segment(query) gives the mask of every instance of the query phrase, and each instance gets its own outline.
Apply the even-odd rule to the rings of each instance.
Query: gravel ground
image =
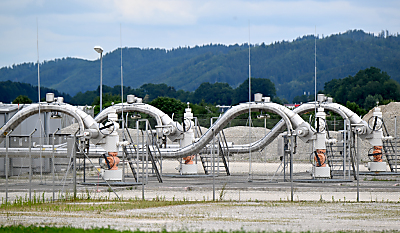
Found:
[[[270,183],[263,181],[246,182],[248,167],[248,162],[231,162],[232,176],[219,176],[215,195],[217,200],[221,198],[218,202],[202,202],[212,200],[211,178],[199,178],[197,187],[194,180],[186,180],[182,178],[169,178],[162,185],[153,180],[150,184],[145,186],[145,199],[150,200],[158,198],[168,200],[190,200],[199,202],[194,204],[142,209],[131,209],[118,211],[96,210],[83,212],[77,211],[24,211],[24,212],[0,210],[0,225],[12,225],[71,226],[81,228],[108,227],[119,230],[168,231],[241,231],[315,231],[400,231],[400,189],[397,193],[391,187],[391,195],[386,191],[364,191],[360,193],[361,203],[355,203],[356,193],[345,187],[346,185],[354,187],[354,183],[336,184],[318,188],[304,188],[303,184],[295,183],[294,202],[290,202],[290,189],[289,182]],[[264,179],[269,179],[278,165],[270,163],[253,163],[253,174],[258,175],[264,174]],[[118,195],[124,199],[141,199],[142,195],[141,186],[137,186],[130,191],[124,187],[116,188]],[[94,197],[106,197],[115,198],[114,194],[106,191],[106,187],[100,187],[101,192],[95,193],[96,186],[80,186],[79,194],[84,194],[88,189]],[[171,174],[178,161],[165,161],[165,172]],[[27,193],[11,192],[8,197],[23,196]],[[298,164],[294,167],[294,172],[301,172],[305,167]],[[89,201],[85,204],[95,206],[107,203]],[[230,182],[241,177],[245,180],[234,183]],[[51,190],[45,193],[46,198],[51,197]],[[223,182],[228,182],[225,190],[221,187]],[[0,197],[4,199],[4,193],[0,193]]]
[[[334,203],[312,202],[297,202],[293,203],[281,202],[218,202],[216,203],[203,203],[143,209],[133,209],[115,212],[106,211],[78,212],[19,212],[1,213],[0,225],[20,224],[29,225],[72,226],[80,228],[107,227],[120,230],[128,230],[159,231],[163,230],[172,231],[237,231],[241,230],[248,231],[291,231],[295,232],[306,231],[399,231],[400,203]],[[87,203],[91,206],[96,204]]]

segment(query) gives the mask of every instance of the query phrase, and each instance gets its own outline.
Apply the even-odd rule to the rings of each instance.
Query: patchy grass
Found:
[[[50,211],[61,212],[78,212],[82,211],[89,212],[104,212],[102,211],[114,212],[119,210],[136,209],[140,209],[160,207],[178,205],[183,205],[187,204],[200,203],[193,201],[168,201],[162,200],[158,201],[136,200],[112,201],[106,200],[92,200],[88,202],[87,200],[69,200],[65,201],[60,201],[45,203],[38,203],[34,204],[28,203],[24,205],[1,205],[0,210],[5,211],[35,211],[46,212]]]
[[[51,227],[45,226],[47,227],[29,226],[24,226],[18,225],[20,226],[0,226],[0,232],[14,233],[18,233],[22,232],[27,233],[84,233],[99,233],[97,232],[106,233],[119,233],[138,232],[144,232],[139,230],[133,231],[120,231],[108,228],[100,228],[86,229],[82,229],[71,227]]]
[[[397,181],[397,179],[391,179],[379,178],[373,177],[373,178],[369,180],[368,179],[365,181],[383,181],[384,182]]]
[[[17,211],[28,211],[47,212],[51,211],[58,212],[78,212],[82,211],[89,212],[100,212],[107,211],[112,212],[120,210],[135,209],[140,209],[189,204],[200,203],[199,201],[190,201],[187,199],[179,200],[174,198],[172,201],[168,201],[163,197],[158,196],[152,200],[142,200],[137,197],[124,200],[121,196],[121,199],[105,197],[95,198],[88,192],[78,195],[74,198],[71,193],[61,196],[59,200],[54,201],[45,198],[45,193],[37,194],[35,192],[30,201],[26,194],[24,197],[17,197],[11,202],[5,202],[3,197],[0,206],[0,212]],[[202,201],[203,204],[206,201]]]

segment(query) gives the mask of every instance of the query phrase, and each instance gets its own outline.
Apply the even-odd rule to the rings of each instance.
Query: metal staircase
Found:
[[[387,161],[391,172],[399,172],[400,170],[400,157],[398,154],[398,150],[397,145],[399,142],[397,138],[395,138],[392,140],[383,141],[383,153],[386,158]],[[383,124],[384,128],[383,128],[385,137],[386,136],[389,136],[386,126],[383,121]]]
[[[202,164],[205,174],[212,174],[213,172],[213,164],[215,168],[214,172],[218,175],[222,173],[226,173],[226,175],[230,176],[229,165],[229,151],[228,146],[224,132],[221,130],[216,139],[217,139],[215,144],[213,145],[211,142],[210,147],[207,147],[206,153],[200,154],[200,156]],[[217,153],[217,154],[212,155],[212,151],[214,148],[214,153],[218,152]]]
[[[147,120],[140,120],[138,121],[145,122],[147,130],[139,130],[140,134],[140,138],[142,139],[142,146],[136,145],[131,136],[127,127],[125,127],[124,133],[131,145],[124,146],[123,150],[125,154],[127,161],[132,172],[134,178],[137,183],[143,175],[147,176],[149,170],[156,176],[158,181],[161,183],[163,182],[160,172],[161,166],[161,154],[158,146],[154,137],[151,132],[152,132],[150,125]],[[139,144],[138,142],[135,143]]]
[[[346,180],[346,172],[349,177],[352,173],[356,180],[355,165],[355,158],[356,154],[355,145],[355,138],[353,134],[354,133],[349,130],[344,131],[339,131],[338,139],[336,145],[327,145],[327,162],[331,170],[331,178],[336,177],[342,177]],[[328,138],[331,138],[328,130],[327,132]]]
[[[133,145],[127,145],[129,146],[124,146],[123,149],[125,154],[126,160],[127,161],[130,168],[132,172],[134,178],[136,182],[138,182],[138,178],[139,176],[135,167],[138,168],[138,160],[135,161],[133,158],[136,153],[136,147]]]
[[[205,148],[205,151],[199,153],[200,159],[202,163],[203,168],[206,175],[212,174],[213,170],[213,163],[216,169],[215,171],[218,176],[221,173],[225,173],[229,176],[230,175],[229,166],[229,150],[225,135],[222,129],[217,136],[218,153],[214,156],[214,160],[213,162],[212,150],[213,146],[211,141],[208,147]],[[195,133],[195,137],[200,138],[203,134],[200,126],[198,122],[197,118],[195,118],[195,127],[194,129]],[[211,120],[211,126],[212,124],[212,118]],[[216,145],[214,145],[215,150]],[[216,152],[214,149],[214,153]]]
[[[383,153],[386,158],[387,161],[391,172],[399,172],[400,170],[400,156],[397,154],[396,154],[395,143],[394,143],[390,141],[387,141],[383,142]],[[397,141],[396,145],[398,143]]]

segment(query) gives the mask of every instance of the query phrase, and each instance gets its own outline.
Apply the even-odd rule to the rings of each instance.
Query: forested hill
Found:
[[[179,90],[194,91],[202,82],[225,82],[235,88],[248,78],[248,45],[211,45],[177,48],[172,50],[156,49],[123,48],[123,55],[124,85],[136,88],[146,83],[164,83]],[[359,30],[355,30],[323,38],[319,37],[316,41],[317,51],[317,89],[322,90],[325,82],[346,77],[350,75],[354,75],[360,70],[373,66],[385,71],[395,80],[400,82],[400,35],[389,35],[383,32],[378,37]],[[275,84],[277,91],[277,96],[290,100],[295,96],[314,91],[314,36],[304,36],[291,42],[283,41],[267,45],[263,44],[252,46],[251,51],[251,75],[255,78],[268,78]],[[45,62],[41,66],[41,85],[74,95],[80,91],[94,90],[99,85],[100,69],[100,60],[93,61],[71,58],[66,58]],[[26,63],[0,69],[0,81],[7,80],[37,84],[37,68],[34,63]],[[120,49],[103,55],[103,85],[114,86],[120,84]]]
[[[30,84],[17,82],[5,81],[0,81],[0,102],[9,103],[11,103],[16,98],[21,95],[25,96],[34,102],[38,102],[38,87]],[[40,88],[40,92],[41,100],[45,99],[46,93],[54,93],[56,97],[57,96],[61,96],[64,97],[65,102],[69,102],[72,98],[69,94],[59,92],[59,91],[41,86]]]

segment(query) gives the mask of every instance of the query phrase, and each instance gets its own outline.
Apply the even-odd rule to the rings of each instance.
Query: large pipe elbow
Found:
[[[88,128],[95,122],[90,120],[91,117],[81,110],[74,106],[68,104],[62,103],[63,104],[57,103],[42,103],[38,104],[32,104],[16,113],[0,130],[1,137],[3,133],[13,129],[23,122],[26,119],[31,116],[39,113],[39,108],[41,112],[60,112],[71,116],[77,120],[80,130],[80,134],[83,134],[85,128]],[[0,137],[0,143],[2,140],[3,136],[1,139]]]
[[[179,123],[175,122],[165,113],[159,109],[151,105],[142,103],[136,103],[130,104],[126,103],[122,104],[121,103],[116,105],[111,106],[105,109],[95,117],[95,122],[101,122],[105,120],[111,111],[115,111],[120,114],[122,111],[127,112],[139,112],[150,115],[156,120],[157,124],[157,133],[168,135],[170,137],[175,136],[181,132],[183,132],[183,128]]]

